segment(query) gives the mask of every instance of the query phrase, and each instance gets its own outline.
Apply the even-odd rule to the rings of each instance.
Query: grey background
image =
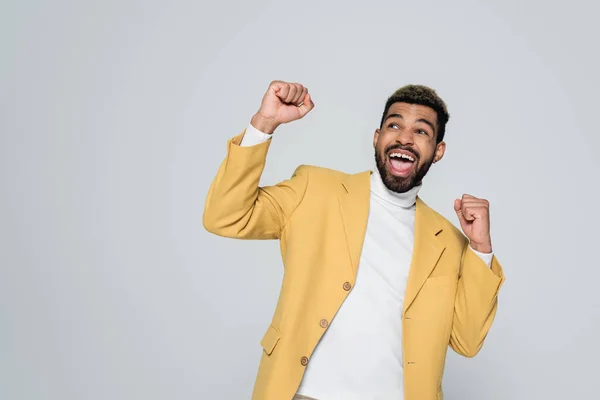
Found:
[[[0,78],[0,399],[249,399],[261,351],[258,343],[270,321],[283,272],[276,242],[231,241],[208,234],[201,223],[205,194],[225,153],[226,141],[246,127],[271,79],[301,82],[311,91],[317,108],[303,120],[280,128],[273,141],[262,183],[271,184],[289,177],[298,164],[313,164],[354,172],[372,168],[371,140],[387,96],[407,82],[434,86],[450,107],[446,157],[431,170],[421,194],[425,201],[456,223],[452,200],[466,192],[491,201],[493,246],[508,275],[496,321],[480,355],[464,360],[450,351],[444,381],[446,399],[576,399],[596,396],[599,352],[598,242],[598,92],[597,7],[582,1],[453,1],[235,2],[106,0],[102,1],[41,1],[2,2],[0,20],[2,55]]]

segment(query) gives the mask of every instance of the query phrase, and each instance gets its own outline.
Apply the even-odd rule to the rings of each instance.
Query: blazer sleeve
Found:
[[[497,309],[497,299],[499,290],[505,279],[502,268],[494,254],[490,267],[472,251],[467,243],[463,251],[460,273],[454,307],[454,311],[450,342],[450,347],[459,354],[468,357],[474,357],[480,350],[493,322]]]
[[[203,219],[203,226],[210,232],[223,237],[246,239],[279,239],[283,229],[305,194],[308,183],[308,167],[302,166],[297,168],[291,178],[272,186],[259,187],[260,178],[264,168],[270,141],[251,146],[239,146],[245,132],[229,140],[227,155],[209,189],[204,208]]]

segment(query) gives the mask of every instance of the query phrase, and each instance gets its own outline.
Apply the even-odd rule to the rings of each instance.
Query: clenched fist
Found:
[[[263,132],[271,134],[279,125],[299,119],[305,116],[314,106],[307,88],[297,83],[291,83],[280,81],[273,81],[270,85],[262,100],[261,107],[251,120],[251,125]]]
[[[482,253],[491,253],[492,249],[490,233],[489,202],[485,199],[481,199],[467,194],[463,194],[462,198],[454,200],[454,208],[456,212],[462,229],[464,233],[468,238],[473,249]]]

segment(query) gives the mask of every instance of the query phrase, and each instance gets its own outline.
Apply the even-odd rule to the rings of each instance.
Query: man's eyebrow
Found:
[[[397,113],[392,113],[394,114],[390,114],[387,116],[386,117],[384,121],[385,121],[390,118],[395,118],[404,119],[402,115]]]

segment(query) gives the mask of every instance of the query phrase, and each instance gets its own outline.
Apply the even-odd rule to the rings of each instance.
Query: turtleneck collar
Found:
[[[370,178],[371,184],[371,193],[380,199],[394,206],[401,207],[407,209],[413,208],[415,205],[418,193],[422,186],[422,183],[416,186],[404,193],[397,193],[389,190],[384,184],[377,168],[375,164]]]

